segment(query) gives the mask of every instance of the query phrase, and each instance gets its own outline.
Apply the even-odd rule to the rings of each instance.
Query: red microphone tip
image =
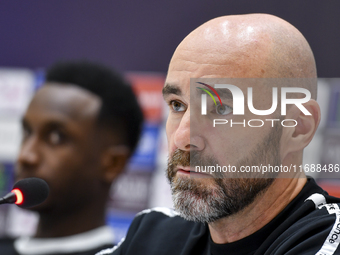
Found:
[[[14,190],[10,191],[16,195],[16,200],[15,204],[19,205],[22,204],[24,199],[23,196],[22,192],[18,189],[12,189]]]

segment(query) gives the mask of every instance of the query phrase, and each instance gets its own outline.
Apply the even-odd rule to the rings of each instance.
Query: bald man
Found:
[[[173,255],[196,254],[260,255],[267,254],[340,254],[340,212],[339,207],[340,199],[328,196],[312,179],[306,177],[302,167],[303,150],[312,139],[320,121],[320,109],[316,101],[316,69],[313,54],[307,42],[300,32],[290,24],[278,17],[262,14],[250,14],[216,18],[200,26],[187,36],[177,48],[171,60],[163,93],[164,98],[170,108],[166,129],[169,146],[169,160],[167,174],[171,186],[175,210],[160,208],[143,211],[136,216],[125,239],[116,247],[103,251],[98,254],[149,254],[166,254]],[[278,171],[244,172],[248,169],[265,169],[261,166]],[[251,100],[241,101],[242,95]],[[278,90],[283,96],[278,99]]]

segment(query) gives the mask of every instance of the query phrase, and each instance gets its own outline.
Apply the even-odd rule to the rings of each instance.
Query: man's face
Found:
[[[258,178],[231,178],[227,174],[216,176],[195,173],[193,166],[198,165],[206,165],[235,166],[268,164],[275,165],[280,164],[280,150],[279,146],[281,135],[281,128],[276,126],[273,128],[268,124],[260,128],[245,127],[238,125],[232,127],[225,125],[213,128],[211,118],[222,118],[208,105],[208,110],[211,114],[206,117],[200,115],[200,101],[192,94],[195,89],[190,86],[190,78],[209,78],[248,77],[243,73],[236,74],[235,67],[221,64],[221,57],[214,58],[201,52],[198,54],[189,50],[176,52],[170,64],[164,90],[164,97],[170,108],[166,129],[169,146],[169,161],[167,173],[171,185],[175,207],[185,219],[197,221],[210,222],[238,212],[254,201],[257,195],[267,189],[274,179]],[[258,109],[269,109],[271,105],[270,88],[263,84],[259,84],[254,90],[254,107]],[[255,116],[247,110],[243,116],[232,115],[232,111],[223,116],[224,119],[231,119],[235,122],[252,119],[265,119],[269,116]],[[237,86],[242,90],[245,96],[249,84],[240,82]],[[221,100],[228,105],[232,106],[232,99]],[[247,73],[252,77],[252,73]]]
[[[21,148],[17,163],[16,176],[17,180],[29,177],[37,177],[46,180],[50,187],[50,193],[48,199],[41,205],[35,208],[37,211],[54,211],[72,210],[86,203],[86,199],[90,199],[95,195],[99,188],[98,172],[99,164],[99,142],[95,142],[96,122],[96,117],[100,108],[101,101],[98,97],[87,91],[76,86],[70,85],[63,85],[52,83],[48,83],[41,88],[35,95],[22,119],[24,135]]]

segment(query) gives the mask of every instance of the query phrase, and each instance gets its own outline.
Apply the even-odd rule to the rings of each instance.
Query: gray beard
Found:
[[[205,184],[198,178],[180,178],[176,177],[175,169],[177,165],[187,166],[204,165],[208,166],[218,164],[217,160],[212,157],[203,157],[200,152],[194,151],[190,153],[177,149],[168,163],[167,176],[171,185],[172,197],[175,209],[186,220],[206,223],[210,223],[220,219],[237,213],[252,203],[256,197],[265,192],[273,182],[276,176],[253,175],[249,178],[229,178],[221,174],[215,174],[214,178],[210,178],[209,185]],[[237,165],[237,170],[241,166],[251,166],[263,164],[270,164],[273,166],[281,164],[278,147],[280,143],[281,132],[274,128],[264,140],[248,157],[239,161]]]
[[[220,219],[237,213],[253,202],[256,197],[270,186],[274,179],[273,178],[263,179],[250,179],[246,178],[242,179],[229,178],[227,179],[215,179],[215,184],[213,188],[211,187],[207,188],[199,184],[197,186],[194,180],[185,180],[181,179],[177,180],[175,185],[172,185],[172,197],[176,211],[186,220],[206,223],[210,223]],[[186,189],[181,189],[184,185]]]

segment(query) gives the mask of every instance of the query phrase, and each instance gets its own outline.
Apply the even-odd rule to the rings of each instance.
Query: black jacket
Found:
[[[207,224],[190,222],[179,217],[175,211],[163,208],[157,208],[144,211],[138,214],[132,223],[125,239],[114,248],[104,250],[97,255],[111,254],[118,255],[203,255],[211,254],[216,255],[222,254],[235,255],[291,255],[310,254],[325,255],[340,254],[339,242],[340,238],[340,199],[330,196],[316,184],[314,180],[309,178],[305,186],[295,199],[278,215],[269,223],[253,234],[236,242],[225,244],[216,244],[212,242]]]

